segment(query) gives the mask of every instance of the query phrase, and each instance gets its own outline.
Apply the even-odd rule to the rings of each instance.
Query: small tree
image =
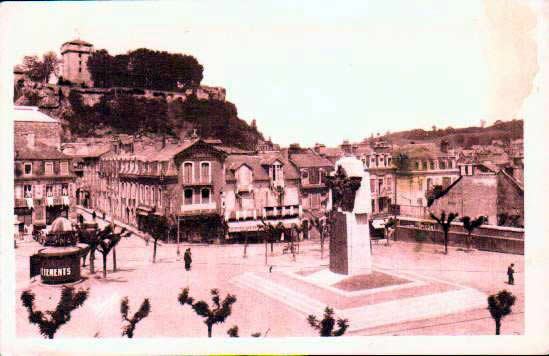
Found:
[[[293,232],[295,232],[295,236],[296,236],[295,240],[297,241],[298,251],[299,249],[299,243],[300,235],[303,231],[303,227],[302,224],[298,224],[300,225],[294,223],[293,225],[292,223],[292,230],[291,228],[290,233],[293,237]],[[291,248],[294,262],[296,260],[296,256],[294,244],[294,239],[292,236],[291,243],[292,245]]]
[[[468,216],[466,216],[461,219],[461,220],[463,224],[464,228],[467,232],[466,242],[467,248],[468,249],[472,248],[471,247],[471,237],[473,230],[481,226],[485,222],[485,218],[482,216],[478,217],[474,220],[470,220],[472,219]]]
[[[444,238],[445,254],[449,253],[448,252],[447,248],[448,244],[448,234],[451,224],[452,221],[458,217],[458,213],[450,213],[446,220],[446,215],[445,211],[442,211],[440,218],[436,217],[431,211],[430,216],[442,227],[444,234]]]
[[[161,237],[165,237],[169,230],[169,226],[167,218],[164,216],[160,216],[156,218],[152,218],[149,226],[151,235],[154,241],[153,254],[153,263],[155,263],[157,248],[157,242]]]
[[[259,230],[264,232],[267,237],[265,240],[265,265],[267,265],[267,256],[268,240],[271,244],[271,255],[273,252],[273,244],[276,239],[286,230],[282,222],[280,222],[276,225],[272,225],[271,223],[268,223],[261,219],[262,224],[258,225]]]
[[[496,330],[495,334],[500,335],[501,320],[507,315],[512,312],[511,307],[515,304],[516,297],[506,290],[501,290],[498,294],[490,295],[487,300],[488,302],[488,309],[491,315],[495,322],[496,326]]]
[[[307,320],[310,325],[311,326],[319,331],[320,336],[324,337],[327,336],[342,336],[349,327],[349,323],[347,319],[338,319],[337,322],[338,329],[334,331],[334,327],[337,321],[333,318],[334,312],[332,308],[326,306],[324,313],[324,317],[322,320],[318,321],[314,315],[309,315]]]
[[[219,323],[225,322],[226,318],[230,316],[232,311],[232,306],[236,301],[236,296],[228,294],[222,302],[220,302],[219,293],[217,289],[212,289],[211,292],[213,305],[213,309],[204,301],[193,302],[195,298],[189,297],[189,288],[184,288],[179,295],[178,299],[181,305],[189,304],[196,314],[205,318],[204,322],[207,326],[208,332],[208,337],[211,337],[213,325]]]
[[[98,241],[97,250],[102,253],[103,261],[103,278],[106,278],[107,273],[106,271],[107,261],[107,257],[110,251],[116,246],[123,236],[126,236],[131,233],[126,231],[123,227],[119,233],[114,232],[116,228],[112,224],[106,226],[103,230],[98,233]]]
[[[83,305],[89,294],[89,289],[79,291],[74,294],[74,288],[72,287],[63,286],[60,299],[55,310],[42,312],[42,311],[35,310],[34,302],[35,298],[35,294],[27,290],[21,294],[21,300],[24,307],[28,310],[30,323],[39,325],[40,334],[47,338],[52,339],[59,328],[70,320],[71,312],[77,308]]]
[[[128,297],[124,297],[121,302],[120,311],[121,312],[122,320],[126,322],[126,325],[122,327],[122,336],[127,335],[129,339],[133,337],[136,325],[143,319],[149,315],[150,311],[150,303],[148,298],[144,299],[144,300],[139,309],[132,318],[128,318],[129,309],[129,302]]]

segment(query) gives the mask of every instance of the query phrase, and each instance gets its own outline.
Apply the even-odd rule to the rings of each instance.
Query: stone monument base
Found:
[[[369,274],[372,270],[371,254],[370,247],[369,227],[367,218],[367,214],[358,214],[347,212],[334,212],[333,221],[332,232],[330,236],[330,261],[329,268],[331,272],[347,275]]]

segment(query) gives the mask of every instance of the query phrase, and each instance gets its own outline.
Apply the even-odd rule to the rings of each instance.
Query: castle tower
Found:
[[[93,51],[93,44],[77,39],[72,41],[66,42],[61,46],[61,53],[63,61],[63,65],[62,76],[64,80],[68,80],[74,83],[84,83],[89,86],[93,86],[90,74],[87,68],[87,61],[90,55]]]

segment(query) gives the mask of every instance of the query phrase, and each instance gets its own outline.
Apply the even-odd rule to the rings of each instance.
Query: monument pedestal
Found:
[[[350,275],[368,274],[372,272],[372,266],[370,246],[369,227],[367,218],[367,214],[358,214],[347,212],[335,212],[330,243],[330,271],[341,274]]]

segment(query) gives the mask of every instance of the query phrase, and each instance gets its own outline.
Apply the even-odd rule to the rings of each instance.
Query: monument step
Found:
[[[462,288],[456,290],[406,298],[373,304],[365,305],[360,307],[334,310],[336,317],[349,319],[350,326],[349,331],[357,331],[392,324],[432,318],[474,309],[486,308],[486,295],[476,290],[469,288]],[[312,314],[320,318],[326,306],[324,303],[280,284],[248,272],[232,279],[231,283],[243,288],[253,289],[271,298],[278,300],[306,316]]]
[[[245,273],[231,280],[232,283],[238,286],[253,289],[274,299],[279,300],[302,313],[307,315],[312,314],[316,315],[321,313],[325,310],[326,305],[303,294],[296,292],[291,289],[272,282],[264,278],[257,276],[251,272],[249,273]]]

